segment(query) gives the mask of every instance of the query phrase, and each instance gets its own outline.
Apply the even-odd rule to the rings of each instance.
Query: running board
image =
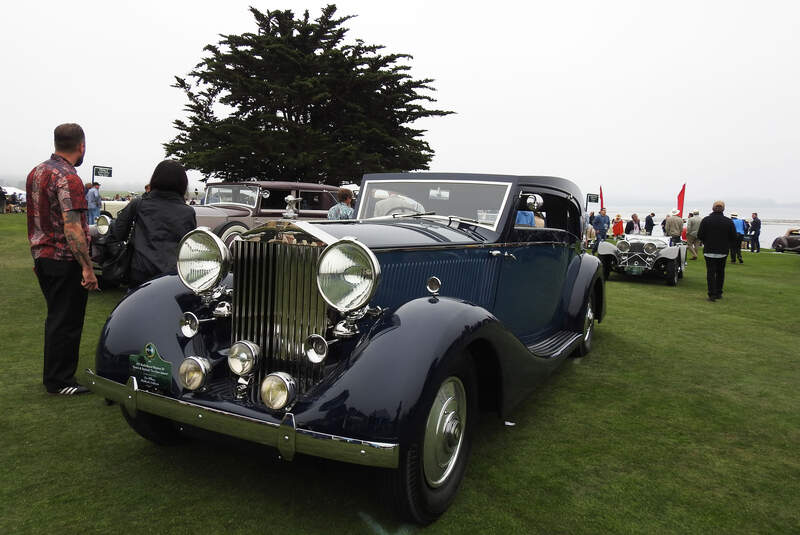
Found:
[[[581,341],[581,333],[566,331],[559,331],[539,342],[535,344],[527,346],[527,349],[536,356],[548,359],[561,356],[565,353],[571,352]]]

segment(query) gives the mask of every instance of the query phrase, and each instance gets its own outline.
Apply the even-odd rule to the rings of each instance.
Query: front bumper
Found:
[[[287,412],[280,424],[255,419],[222,411],[140,389],[135,378],[131,377],[126,385],[99,376],[87,368],[88,388],[98,395],[122,404],[131,416],[135,416],[137,411],[141,411],[200,428],[275,447],[284,459],[291,460],[298,453],[340,461],[382,468],[397,468],[399,464],[399,444],[365,441],[296,428],[294,414]]]

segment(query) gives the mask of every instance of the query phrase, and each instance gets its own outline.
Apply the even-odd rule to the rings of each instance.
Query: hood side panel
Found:
[[[409,300],[430,295],[426,288],[426,283],[430,277],[435,276],[441,280],[440,295],[463,300],[489,310],[493,308],[500,263],[498,258],[490,256],[487,250],[482,248],[469,248],[446,251],[411,251],[375,252],[381,266],[381,278],[378,289],[371,302],[373,306],[396,308]]]

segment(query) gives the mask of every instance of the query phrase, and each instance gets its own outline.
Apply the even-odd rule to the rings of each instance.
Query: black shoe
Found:
[[[708,296],[707,300],[711,302],[715,302],[716,301],[716,297],[710,296]]]
[[[721,299],[724,297],[721,294],[713,297],[716,299]]]
[[[55,395],[61,395],[70,396],[84,394],[92,392],[87,388],[83,386],[76,384],[66,386],[54,391],[48,391],[48,393]]]

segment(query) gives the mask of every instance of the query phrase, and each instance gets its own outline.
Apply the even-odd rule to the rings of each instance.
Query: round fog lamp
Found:
[[[228,357],[228,363],[229,367],[234,374],[241,376],[249,374],[256,366],[258,360],[260,349],[258,345],[248,341],[238,341],[231,346]]]
[[[183,360],[179,368],[179,378],[182,386],[189,390],[195,391],[205,386],[211,369],[211,365],[209,361],[202,357],[190,356]]]
[[[111,219],[106,215],[100,215],[97,219],[95,223],[97,230],[98,234],[102,236],[107,234],[110,229]]]
[[[328,343],[323,337],[317,334],[311,334],[306,340],[304,345],[305,355],[310,362],[314,364],[318,364],[324,361],[327,355],[328,349]]]
[[[284,372],[275,372],[266,376],[262,382],[260,389],[261,399],[269,409],[277,410],[281,409],[293,402],[296,394],[296,385],[294,379],[288,374]]]
[[[626,252],[630,250],[630,244],[628,241],[624,240],[620,240],[616,245],[619,251],[624,252]]]
[[[182,317],[179,324],[181,333],[187,338],[191,338],[196,335],[199,329],[199,321],[197,317],[191,312],[185,312]]]
[[[657,248],[656,244],[652,243],[653,242],[649,242],[644,245],[643,249],[645,253],[649,254],[653,254],[656,252]]]

